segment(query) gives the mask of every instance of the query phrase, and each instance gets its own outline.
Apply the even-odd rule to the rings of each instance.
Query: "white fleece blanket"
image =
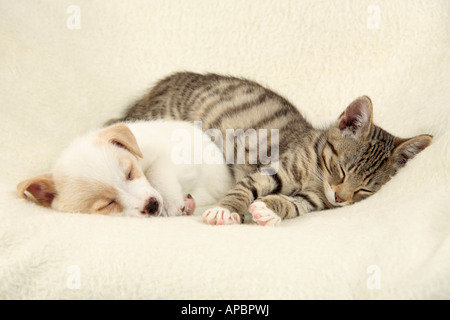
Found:
[[[449,199],[450,155],[450,1],[359,1],[289,1],[205,0],[97,1],[83,0],[11,1],[1,0],[0,5],[0,144],[2,149],[0,167],[0,299],[134,299],[347,299],[450,298],[450,203]],[[220,73],[248,77],[272,88],[289,99],[317,126],[334,120],[355,97],[366,94],[373,98],[375,123],[403,138],[425,133],[435,135],[432,145],[416,157],[390,182],[371,198],[347,208],[314,213],[284,222],[277,228],[260,227],[250,223],[238,226],[210,226],[202,224],[199,216],[149,219],[121,218],[56,212],[19,199],[14,188],[19,181],[49,171],[60,152],[75,136],[97,127],[108,118],[115,117],[158,79],[179,70]]]

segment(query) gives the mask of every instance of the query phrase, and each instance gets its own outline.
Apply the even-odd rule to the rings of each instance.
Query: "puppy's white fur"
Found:
[[[173,150],[179,146],[180,142],[174,138],[174,132],[184,132],[191,135],[185,140],[192,143],[184,148],[193,155],[195,151],[194,135],[201,136],[202,150],[216,148],[217,154],[221,152],[201,131],[189,122],[156,120],[113,125],[109,127],[91,132],[77,139],[65,149],[55,164],[53,172],[23,181],[17,187],[19,194],[26,199],[30,194],[38,203],[61,211],[109,214],[139,217],[153,215],[171,216],[180,214],[185,204],[183,194],[191,194],[195,200],[198,209],[209,207],[217,203],[231,187],[234,182],[226,164],[203,162],[199,164],[190,163],[180,164],[173,163]]]

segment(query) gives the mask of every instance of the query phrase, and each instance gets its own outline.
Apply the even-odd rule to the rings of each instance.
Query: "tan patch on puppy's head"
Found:
[[[113,125],[102,130],[98,134],[102,142],[106,142],[114,144],[127,150],[136,156],[142,158],[143,156],[141,151],[133,134],[129,128],[123,123],[118,123],[120,124]]]
[[[25,199],[33,200],[39,204],[46,207],[52,207],[58,210],[69,212],[97,213],[104,214],[116,214],[121,213],[123,209],[116,189],[99,181],[91,180],[83,178],[69,179],[61,179],[56,185],[51,174],[45,174],[34,178],[23,181],[17,185],[17,189],[20,196]]]
[[[58,210],[69,212],[98,213],[103,214],[117,214],[122,212],[123,208],[119,198],[119,195],[116,189],[102,182],[85,178],[78,178],[74,179],[61,179],[57,184],[57,188],[59,191],[59,196],[54,200],[53,207]]]

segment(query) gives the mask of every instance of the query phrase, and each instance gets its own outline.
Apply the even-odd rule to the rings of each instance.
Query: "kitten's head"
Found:
[[[377,191],[411,159],[430,144],[433,136],[427,135],[421,135],[408,139],[396,137],[377,126],[372,122],[373,112],[372,102],[369,97],[363,96],[352,102],[329,129],[326,136],[326,140],[320,161],[324,174],[324,189],[327,200],[334,206],[342,206],[362,200]]]

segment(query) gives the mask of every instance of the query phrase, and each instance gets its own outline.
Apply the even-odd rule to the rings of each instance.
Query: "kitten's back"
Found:
[[[146,95],[127,110],[124,117],[120,121],[130,121],[144,119],[156,119],[161,118],[194,121],[202,121],[203,129],[216,128],[223,130],[230,128],[237,128],[245,130],[249,128],[257,129],[262,128],[268,129],[275,128],[279,129],[288,128],[294,123],[306,129],[311,129],[311,126],[291,103],[276,93],[250,80],[214,74],[200,74],[189,72],[182,72],[173,74],[158,82]]]

